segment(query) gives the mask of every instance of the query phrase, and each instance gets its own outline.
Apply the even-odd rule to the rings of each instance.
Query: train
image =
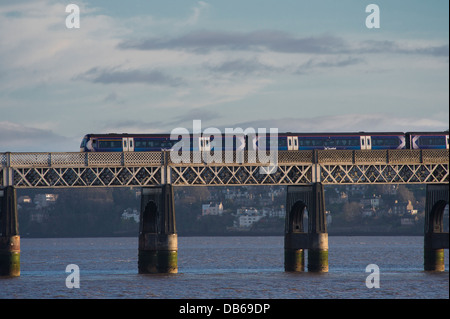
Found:
[[[279,151],[310,150],[375,150],[398,149],[449,149],[449,130],[440,132],[389,132],[327,133],[279,133],[275,135],[268,134],[260,136],[253,134],[216,135],[192,134],[187,138],[180,135],[177,139],[171,139],[171,134],[133,134],[127,133],[87,134],[83,137],[80,147],[80,152],[143,152],[173,150],[174,148],[192,151],[235,150],[270,150],[274,144]]]

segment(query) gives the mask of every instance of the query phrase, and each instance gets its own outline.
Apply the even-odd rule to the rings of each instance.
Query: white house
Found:
[[[238,221],[239,219],[239,227],[247,228],[251,226],[254,223],[260,220],[264,216],[256,215],[240,215]]]
[[[220,201],[220,203],[214,203],[210,202],[212,203],[202,205],[202,216],[211,215],[221,216],[223,213],[223,205]]]

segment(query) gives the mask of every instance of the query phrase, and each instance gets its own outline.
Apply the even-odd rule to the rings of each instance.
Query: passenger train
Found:
[[[275,142],[269,133],[262,139],[252,135],[222,135],[222,142],[214,140],[214,136],[196,135],[190,134],[189,145],[182,145],[190,151],[233,150],[253,150],[264,149],[269,150],[272,143],[276,142],[278,150],[324,150],[328,149],[339,150],[375,150],[398,149],[449,149],[449,131],[443,132],[397,132],[369,133],[365,132],[353,133],[279,133]],[[80,152],[141,152],[171,150],[178,143],[187,143],[184,139],[171,140],[170,134],[125,134],[88,134],[84,136],[80,146]],[[175,148],[180,149],[180,144]]]

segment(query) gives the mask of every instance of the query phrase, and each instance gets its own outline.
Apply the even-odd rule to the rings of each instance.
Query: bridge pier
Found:
[[[308,271],[315,272],[328,272],[328,236],[326,223],[323,185],[318,183],[305,186],[288,186],[287,190],[286,211],[285,238],[285,271],[293,271],[295,272],[304,271],[304,251],[308,249]],[[302,223],[307,212],[308,222],[308,228]]]
[[[443,216],[445,207],[449,202],[449,184],[440,184],[432,185],[427,185],[426,194],[425,224],[424,239],[424,271],[445,271],[444,256],[444,250],[449,248],[449,232],[443,232]]]
[[[175,221],[174,198],[172,185],[164,185],[146,188],[142,188],[139,241],[138,266],[138,273],[143,274],[170,273],[177,273],[178,269],[177,264],[177,238]]]
[[[20,241],[18,221],[16,188],[9,186],[0,190],[0,276],[6,276],[15,277],[20,276]]]

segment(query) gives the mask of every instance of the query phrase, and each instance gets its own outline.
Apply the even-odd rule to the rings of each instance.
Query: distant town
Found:
[[[140,188],[99,188],[97,189],[72,189],[18,190],[18,203],[20,232],[22,237],[82,237],[113,236],[137,236],[139,230]],[[240,235],[284,235],[286,186],[222,186],[220,187],[175,187],[175,204],[177,233],[181,236]],[[349,185],[345,186],[325,186],[325,193],[328,231],[330,235],[423,235],[425,200],[425,185]],[[448,232],[448,204],[444,214],[444,226]]]

